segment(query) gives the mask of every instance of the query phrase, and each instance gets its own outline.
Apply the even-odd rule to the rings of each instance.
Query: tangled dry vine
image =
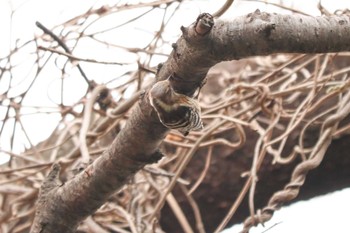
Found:
[[[296,197],[309,171],[316,168],[322,161],[325,152],[334,138],[342,137],[348,132],[350,125],[346,118],[350,112],[349,103],[349,53],[344,52],[335,54],[297,55],[277,55],[249,58],[239,62],[229,62],[210,71],[207,82],[200,95],[200,101],[205,129],[199,132],[191,132],[187,138],[172,130],[161,146],[166,156],[156,164],[145,166],[124,188],[114,195],[95,213],[78,227],[81,232],[161,232],[161,227],[154,217],[159,217],[161,207],[166,202],[175,214],[184,232],[195,232],[172,190],[176,184],[180,187],[195,214],[195,227],[198,232],[206,232],[200,205],[193,195],[203,183],[210,167],[214,148],[220,147],[232,151],[245,146],[247,142],[247,130],[255,131],[257,138],[250,170],[242,175],[242,179],[246,179],[239,195],[215,232],[220,232],[234,215],[244,196],[248,195],[250,216],[245,222],[245,233],[252,226],[269,220],[277,209]],[[1,104],[5,111],[0,131],[0,135],[4,135],[12,127],[10,151],[0,148],[1,152],[10,156],[9,162],[1,166],[0,192],[2,193],[0,223],[3,232],[27,232],[33,222],[35,202],[42,182],[53,164],[59,160],[61,167],[61,182],[65,182],[81,172],[90,161],[98,158],[129,119],[130,109],[153,81],[155,69],[151,67],[155,61],[168,56],[161,45],[170,47],[171,42],[165,39],[166,27],[183,3],[179,1],[165,0],[148,3],[93,7],[86,12],[51,29],[31,40],[17,45],[8,56],[1,58],[1,82],[9,78],[7,89],[1,92]],[[258,211],[255,205],[255,191],[261,167],[265,160],[272,157],[274,166],[300,161],[291,174],[291,179],[284,189],[275,193],[265,207]],[[144,48],[131,48],[114,44],[107,34],[141,19],[155,10],[161,10],[163,16],[156,34]],[[47,107],[32,105],[29,100],[45,70],[50,68],[58,71],[61,92],[59,100]],[[51,135],[37,145],[33,144],[24,122],[27,115],[53,114],[59,118]],[[134,56],[135,61],[110,61],[73,56],[84,39],[90,39],[96,45]],[[22,68],[13,62],[14,57],[26,53],[27,48],[32,51],[33,71],[26,79],[26,90],[18,89],[19,83],[15,83],[16,69]],[[130,9],[146,9],[138,15],[119,25],[91,32],[91,28],[101,20]],[[196,180],[188,180],[182,176],[189,163],[200,149],[206,152],[205,165]],[[87,87],[73,103],[67,103],[66,98],[69,94],[64,83],[67,78],[76,78],[82,77],[80,84]],[[105,77],[101,85],[87,71],[94,64],[96,69],[123,68],[122,72]],[[27,150],[18,154],[14,153],[18,133],[26,138]],[[318,130],[317,142],[311,145],[304,140],[306,132]],[[298,142],[288,154],[285,148],[294,132],[299,132]],[[83,71],[79,74],[73,73],[76,65]],[[71,45],[68,51],[62,44],[67,42]],[[236,72],[230,72],[233,65]]]

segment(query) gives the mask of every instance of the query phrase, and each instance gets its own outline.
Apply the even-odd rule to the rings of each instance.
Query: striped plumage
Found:
[[[200,116],[200,106],[196,100],[185,95],[177,93],[173,90],[168,79],[163,81],[160,81],[153,85],[149,92],[149,99],[150,103],[157,113],[160,121],[163,125],[170,129],[175,129],[181,132],[185,136],[192,130],[202,129],[203,125]]]

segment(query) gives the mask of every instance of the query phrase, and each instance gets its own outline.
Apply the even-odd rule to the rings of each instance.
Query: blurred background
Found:
[[[41,182],[52,162],[67,157],[67,151],[72,151],[69,156],[75,160],[69,164],[64,180],[70,178],[79,161],[79,131],[85,119],[84,111],[95,87],[103,84],[109,89],[107,95],[113,100],[104,105],[98,104],[91,111],[91,120],[89,124],[90,154],[94,158],[100,154],[124,124],[131,112],[127,111],[117,117],[108,111],[130,100],[141,90],[154,82],[154,70],[158,64],[165,61],[172,49],[171,45],[181,34],[180,25],[189,26],[201,12],[216,12],[226,1],[117,1],[77,0],[73,1],[17,0],[1,0],[0,5],[0,19],[2,31],[0,39],[0,140],[0,196],[1,205],[0,220],[2,232],[28,232],[33,213],[33,206]],[[284,74],[311,58],[299,58],[295,55],[273,55],[265,57],[250,58],[237,62],[220,64],[212,69],[208,83],[200,97],[205,124],[210,125],[214,114],[225,114],[243,120],[250,116],[233,116],[243,105],[224,110],[217,107],[224,104],[218,99],[245,98],[237,93],[230,93],[238,82],[253,82],[292,60]],[[350,188],[296,203],[277,211],[271,221],[250,231],[252,232],[349,232],[347,211],[350,207]],[[288,14],[305,14],[316,16],[329,13],[341,14],[350,8],[350,2],[342,0],[276,1],[261,1],[235,0],[233,4],[220,18],[228,20],[257,10]],[[142,202],[134,201],[137,196],[133,191],[125,190],[118,194],[119,199],[112,199],[100,213],[87,220],[79,229],[83,232],[131,232],[126,216],[135,216],[135,225],[144,220],[127,204],[132,202],[140,206]],[[192,163],[193,172],[184,172],[184,184],[199,185],[197,192],[206,193],[207,182],[211,186],[216,173],[210,175],[206,167],[220,170],[211,157],[215,157],[215,152],[226,158],[239,150],[234,145],[239,130],[232,123],[216,134],[228,141],[221,144],[204,145],[197,153],[205,159]],[[195,133],[186,140],[174,132],[167,137],[163,146],[169,158],[153,169],[175,173],[181,156],[190,149],[183,144],[193,144],[200,135]],[[157,182],[161,190],[169,183],[168,177],[164,180],[153,177],[154,173],[144,174],[133,181],[136,189],[145,196],[154,194],[150,187],[145,187],[140,180]],[[320,64],[339,59],[324,76],[346,69],[349,54],[344,53],[338,57],[321,56],[315,59]],[[235,200],[237,192],[222,184],[216,184],[217,189],[231,197],[222,201],[219,196],[217,200],[222,211],[226,212]],[[291,74],[290,84],[282,88],[291,88],[304,78],[308,79],[316,68],[304,65],[305,69]],[[167,225],[182,215],[186,216],[189,207],[182,207],[185,214],[178,213],[164,223],[164,232],[184,232],[184,222],[171,228]],[[39,22],[56,35],[68,46],[70,52],[65,51],[59,43],[37,26],[35,22]],[[174,190],[174,196],[178,203],[169,201],[164,211],[174,212],[174,206],[181,206],[185,199],[175,195],[180,190]],[[214,230],[224,215],[220,213],[215,221],[209,223],[205,218],[201,220],[209,233]],[[198,225],[198,215],[188,218],[194,232],[205,232]],[[142,214],[149,212],[157,198],[145,198]],[[244,180],[240,175],[250,169],[251,157],[248,163],[235,173],[241,185]],[[275,190],[267,190],[274,193],[288,182],[292,169],[287,172]],[[200,206],[202,196],[198,196],[197,202],[203,216],[207,210],[214,216],[213,209]],[[239,224],[222,232],[239,232],[243,227]],[[347,179],[329,191],[347,188]],[[334,82],[346,81],[347,69]],[[266,128],[269,123],[262,115],[258,122]],[[286,105],[292,115],[299,105]],[[216,201],[214,192],[204,203]],[[243,215],[229,224],[243,221]],[[259,181],[263,190],[269,188]],[[104,119],[106,127],[99,125]],[[229,129],[236,133],[226,134]],[[266,198],[262,198],[261,202],[266,204]],[[218,174],[217,179],[226,178]],[[280,122],[282,128],[287,122]],[[305,195],[306,199],[315,195]],[[245,127],[244,132],[249,136]],[[349,175],[345,172],[342,177]]]

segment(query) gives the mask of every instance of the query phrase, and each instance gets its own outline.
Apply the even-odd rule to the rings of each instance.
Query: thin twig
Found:
[[[226,0],[223,6],[214,13],[213,12],[212,16],[218,18],[224,14],[230,7],[234,1],[235,0]]]
[[[64,52],[50,48],[47,48],[42,46],[38,46],[39,51],[40,50],[47,51],[61,55],[67,57],[73,61],[75,60],[80,61],[92,63],[104,64],[109,65],[127,65],[127,63],[114,62],[100,61],[94,59],[82,58],[77,57],[72,55],[72,54],[65,52]]]
[[[222,125],[226,123],[226,120],[222,120],[200,137],[196,143],[186,155],[183,161],[180,166],[177,170],[175,177],[174,177],[169,185],[169,186],[165,191],[156,205],[154,209],[154,212],[150,215],[149,219],[153,222],[156,215],[157,215],[163,205],[166,198],[166,197],[174,187],[178,179],[192,158],[194,154],[199,147],[200,143],[210,136],[209,135]]]
[[[66,53],[71,54],[72,54],[70,50],[66,44],[56,35],[50,30],[44,26],[44,25],[37,21],[36,24],[36,26],[40,28],[45,33],[49,35],[64,49]],[[93,87],[91,83],[87,77],[85,73],[79,64],[77,64],[77,67],[82,76],[85,80],[87,84],[88,84],[90,89],[94,88]]]

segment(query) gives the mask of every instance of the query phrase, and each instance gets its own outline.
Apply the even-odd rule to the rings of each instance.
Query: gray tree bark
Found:
[[[160,69],[157,75],[158,81],[167,79],[171,75],[175,77],[171,84],[176,91],[185,95],[192,96],[202,83],[209,69],[218,62],[260,55],[264,55],[276,53],[320,53],[346,51],[350,51],[350,16],[313,17],[290,15],[267,14],[257,11],[230,21],[214,20],[209,14],[201,14],[195,22],[188,27],[182,27],[182,35],[173,47],[173,51],[168,59]],[[79,222],[91,214],[105,202],[109,196],[118,190],[138,171],[147,164],[153,163],[159,160],[162,156],[158,148],[168,131],[159,121],[147,98],[147,92],[140,97],[139,103],[135,107],[129,121],[116,137],[110,147],[95,161],[84,170],[72,179],[62,185],[58,180],[60,166],[56,164],[43,184],[39,197],[36,214],[32,227],[31,233],[75,232]]]

